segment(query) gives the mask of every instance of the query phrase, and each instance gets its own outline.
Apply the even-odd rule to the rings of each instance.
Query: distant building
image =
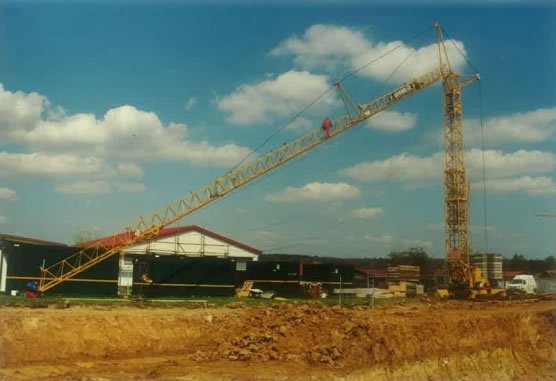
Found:
[[[538,292],[545,294],[552,293],[556,293],[556,270],[550,269],[551,270],[546,270],[535,277],[536,279]]]
[[[0,233],[0,292],[11,293],[11,291],[20,292],[24,289],[26,283],[40,280],[40,266],[46,263],[53,263],[67,257],[75,252],[77,249],[62,243],[49,241],[26,237]],[[70,288],[73,284],[67,289],[70,292],[74,291]]]
[[[210,257],[231,258],[251,260],[257,261],[262,251],[253,247],[214,232],[195,225],[176,227],[161,229],[154,239],[129,246],[120,253],[125,256],[131,254],[140,255],[145,254],[168,255],[181,255],[189,257]],[[78,244],[79,247],[88,247],[99,243],[105,247],[110,248],[127,241],[130,237],[132,233],[122,233],[105,237],[91,241]]]
[[[387,268],[356,268],[354,274],[354,282],[357,287],[364,288],[372,287],[381,288],[387,288]]]
[[[195,225],[161,229],[154,239],[128,246],[120,254],[119,261],[118,290],[120,294],[132,294],[133,286],[137,283],[146,287],[152,279],[158,277],[166,287],[175,287],[179,284],[186,284],[201,285],[215,288],[215,284],[205,284],[203,273],[205,268],[210,272],[217,271],[221,274],[234,270],[245,270],[247,261],[257,261],[262,252],[258,249]],[[81,248],[98,244],[110,248],[129,240],[132,233],[128,232],[106,237],[80,244]],[[207,261],[212,258],[231,259],[236,260],[235,269],[225,269],[218,266],[227,266],[219,261]],[[196,269],[193,273],[185,275],[186,267],[190,273],[192,262],[184,262],[183,259],[196,259],[206,259],[202,262],[196,261]],[[224,288],[229,286],[227,282],[234,282],[234,278],[220,278],[218,283]],[[169,271],[174,271],[175,266],[184,270],[181,274],[173,273],[171,279],[166,275],[160,275]]]
[[[81,294],[114,295],[118,293],[130,293],[138,283],[140,288],[146,284],[143,280],[158,276],[157,288],[186,288],[191,292],[202,293],[202,288],[220,289],[225,294],[233,294],[236,269],[245,270],[246,262],[257,261],[262,251],[253,247],[195,225],[162,229],[154,239],[129,246],[118,255],[111,257],[53,288],[49,293],[54,294]],[[128,240],[128,233],[122,233],[79,244],[79,246],[70,246],[60,243],[10,235],[0,234],[0,292],[11,293],[11,289],[22,291],[28,281],[40,281],[40,265],[52,265],[85,247],[100,243],[107,249]]]
[[[346,264],[341,261],[325,261],[314,263],[301,257],[293,257],[290,261],[261,260],[261,250],[198,226],[185,226],[161,230],[153,239],[128,246],[120,253],[112,256],[47,291],[47,295],[101,295],[106,296],[127,295],[139,295],[148,297],[221,296],[231,296],[248,281],[253,283],[253,287],[277,292],[278,296],[301,297],[303,293],[302,282],[318,282],[329,292],[338,287],[352,287],[354,279],[353,265]],[[0,235],[0,291],[9,294],[13,291],[21,294],[28,282],[40,282],[41,265],[50,266],[89,246],[100,244],[108,249],[128,241],[131,233],[122,233],[83,243],[78,246],[69,246],[61,243],[9,235]]]

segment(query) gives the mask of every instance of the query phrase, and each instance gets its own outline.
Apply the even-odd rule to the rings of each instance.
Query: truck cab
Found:
[[[536,281],[533,275],[528,275],[522,274],[516,276],[508,283],[506,287],[509,293],[515,293],[536,294],[537,292],[537,286]]]

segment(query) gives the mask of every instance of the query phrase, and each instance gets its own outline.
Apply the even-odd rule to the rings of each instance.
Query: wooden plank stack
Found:
[[[389,266],[387,272],[388,270],[388,278],[389,284],[400,284],[400,282],[405,282],[418,283],[420,276],[420,266],[401,265],[396,266]]]

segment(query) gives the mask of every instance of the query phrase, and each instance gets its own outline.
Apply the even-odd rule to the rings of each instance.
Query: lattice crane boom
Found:
[[[328,140],[320,129],[316,129],[246,164],[234,169],[210,183],[145,218],[141,217],[135,224],[126,228],[119,243],[111,247],[104,247],[100,241],[49,267],[41,267],[40,291],[44,292],[69,279],[81,272],[118,253],[130,245],[156,237],[160,229],[171,224],[239,188],[257,178],[336,136],[387,108],[391,107],[408,97],[437,82],[444,79],[449,69],[443,63],[439,67],[402,85],[370,102],[353,107],[353,103],[340,82],[336,84],[348,112],[334,121]]]

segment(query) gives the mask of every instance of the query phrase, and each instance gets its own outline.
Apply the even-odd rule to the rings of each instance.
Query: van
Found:
[[[513,278],[506,287],[509,292],[531,294],[537,294],[537,286],[536,281],[533,275],[529,275],[521,274],[523,275],[518,275]]]

